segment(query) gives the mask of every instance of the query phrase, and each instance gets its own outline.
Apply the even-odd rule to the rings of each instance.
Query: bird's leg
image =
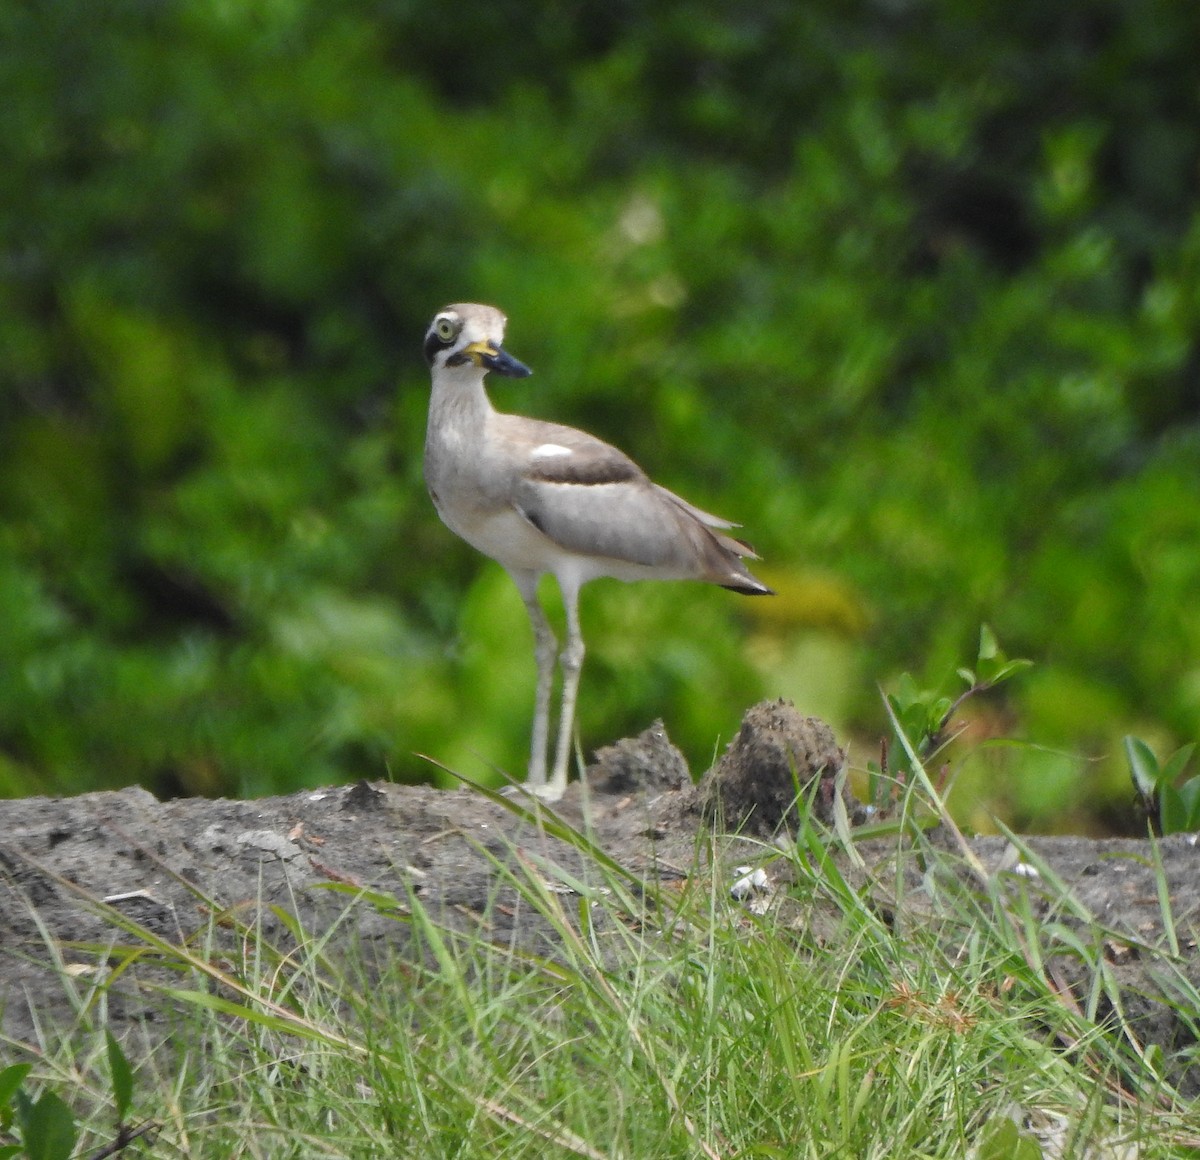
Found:
[[[521,571],[511,573],[528,612],[534,634],[535,656],[537,667],[537,679],[527,785],[534,793],[543,790],[546,784],[546,763],[549,734],[550,699],[553,681],[557,641],[538,597],[538,573]]]
[[[550,782],[540,795],[550,801],[556,801],[562,797],[567,785],[568,767],[574,731],[574,721],[577,696],[585,649],[580,627],[578,610],[579,584],[575,582],[565,582],[560,578],[566,618],[567,640],[559,659],[563,675],[562,697],[554,764]]]

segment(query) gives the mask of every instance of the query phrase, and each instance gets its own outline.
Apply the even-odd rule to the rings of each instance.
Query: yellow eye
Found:
[[[443,316],[436,319],[434,325],[434,332],[441,341],[448,342],[454,339],[458,334],[461,324],[455,319]]]

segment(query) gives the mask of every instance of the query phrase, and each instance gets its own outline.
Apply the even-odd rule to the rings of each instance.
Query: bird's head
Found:
[[[524,377],[531,374],[531,370],[501,348],[507,318],[498,309],[487,305],[466,303],[447,306],[434,317],[425,335],[424,354],[432,371],[471,365],[510,377]]]

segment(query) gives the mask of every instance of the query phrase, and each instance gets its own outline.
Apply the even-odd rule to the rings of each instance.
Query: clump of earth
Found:
[[[343,921],[347,895],[316,887],[333,882],[407,897],[412,890],[437,920],[460,926],[486,913],[491,937],[553,952],[554,932],[501,881],[496,870],[532,851],[542,872],[564,890],[589,872],[579,849],[538,823],[539,805],[517,794],[521,812],[470,786],[452,790],[366,782],[249,801],[182,799],[162,802],[143,789],[0,802],[0,1033],[14,1041],[36,1044],[40,1028],[70,1028],[76,1012],[56,972],[95,969],[95,957],[71,948],[112,942],[114,910],[168,940],[183,943],[223,908],[257,908],[265,933],[284,935],[272,906],[297,914],[312,934],[339,922],[337,937],[398,944],[403,928],[364,906],[353,925]],[[696,783],[661,723],[597,751],[594,762],[552,810],[624,867],[657,883],[697,873],[715,874],[728,884],[729,906],[787,908],[790,863],[776,852],[811,816],[836,831],[865,821],[867,811],[848,794],[841,775],[846,756],[826,724],[778,700],[753,706],[719,762]],[[1023,839],[1021,851],[1002,838],[935,834],[929,840],[952,849],[965,877],[1006,875],[1048,913],[1056,896],[1039,878],[1036,861],[1049,869],[1092,922],[1077,921],[1077,936],[1095,946],[1120,984],[1124,1015],[1143,1043],[1161,1046],[1174,1081],[1185,1094],[1200,1095],[1200,1067],[1189,1068],[1195,1020],[1180,1016],[1173,977],[1200,988],[1200,853],[1195,835],[1177,835],[1157,841],[1060,837]],[[894,835],[854,843],[864,866],[841,855],[844,871],[896,921],[896,859],[907,857]],[[160,1011],[128,972],[109,989],[108,1014],[113,1023],[156,1019]],[[1053,962],[1053,979],[1067,1001],[1086,1002],[1091,973],[1066,954]],[[1167,971],[1162,954],[1146,950],[1168,946],[1158,885],[1159,865],[1167,885],[1179,954]],[[935,905],[921,889],[921,854],[914,850],[902,873],[914,885],[902,907]],[[836,914],[822,937],[837,939]]]

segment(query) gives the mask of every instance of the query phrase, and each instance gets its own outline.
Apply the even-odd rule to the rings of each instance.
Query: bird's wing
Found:
[[[565,550],[585,555],[599,556],[651,567],[682,567],[712,552],[711,540],[740,556],[748,553],[746,546],[713,530],[732,526],[653,483],[631,459],[614,447],[581,431],[555,424],[541,423],[521,428],[520,470],[512,498],[517,509],[527,521]]]
[[[707,512],[693,505],[676,494],[656,484],[655,488],[667,498],[684,509],[706,526],[711,528],[726,529],[739,527],[739,524]]]

